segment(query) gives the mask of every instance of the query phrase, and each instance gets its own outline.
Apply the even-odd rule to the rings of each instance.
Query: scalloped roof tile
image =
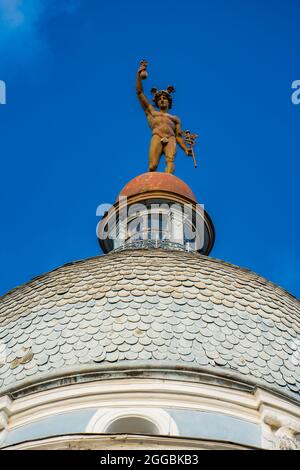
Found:
[[[300,326],[300,304],[297,299],[282,289],[252,272],[213,258],[181,251],[151,250],[124,250],[123,251],[67,264],[10,291],[0,299],[0,387],[16,386],[20,382],[46,372],[63,369],[68,366],[111,363],[126,361],[175,361],[182,364],[236,371],[241,381],[249,376],[276,387],[279,391],[292,393],[299,398]]]

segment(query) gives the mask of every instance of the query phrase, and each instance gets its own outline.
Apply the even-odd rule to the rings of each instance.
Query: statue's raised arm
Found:
[[[136,83],[136,91],[137,95],[142,107],[145,111],[150,111],[152,107],[148,101],[144,93],[143,87],[142,80],[146,79],[148,75],[147,72],[147,66],[148,64],[146,60],[141,60],[139,68],[137,72]]]

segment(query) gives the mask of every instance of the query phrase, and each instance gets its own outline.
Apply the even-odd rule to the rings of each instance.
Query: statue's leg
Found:
[[[174,164],[177,147],[176,145],[176,141],[175,137],[171,137],[168,142],[165,146],[164,151],[166,162],[166,167],[165,172],[169,173],[174,174],[175,169]]]
[[[153,135],[151,141],[149,155],[149,171],[155,171],[157,168],[162,152],[162,145],[160,137],[157,135]]]

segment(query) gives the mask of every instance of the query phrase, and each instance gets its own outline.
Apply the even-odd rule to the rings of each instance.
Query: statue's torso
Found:
[[[166,137],[168,138],[175,135],[176,124],[178,120],[176,117],[169,114],[154,110],[148,117],[148,121],[150,126],[152,130],[152,135],[159,135],[161,138]]]

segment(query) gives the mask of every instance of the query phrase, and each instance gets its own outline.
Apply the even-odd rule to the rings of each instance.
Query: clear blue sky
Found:
[[[299,268],[299,139],[300,107],[291,103],[291,83],[300,78],[300,4],[298,0],[219,0],[153,1],[117,0],[108,3],[100,0],[0,0],[0,79],[7,83],[7,104],[0,107],[1,179],[1,257],[0,294],[32,277],[71,261],[100,254],[95,234],[97,205],[104,202],[112,203],[125,182],[146,171],[150,131],[135,96],[134,84],[136,69],[141,58],[149,60],[149,77],[145,85],[147,93],[153,85],[159,88],[171,84],[176,87],[173,112],[181,117],[183,126],[199,134],[198,152],[199,168],[194,170],[192,162],[180,150],[177,155],[176,174],[189,184],[213,219],[216,230],[216,243],[211,255],[253,270],[300,297]]]

